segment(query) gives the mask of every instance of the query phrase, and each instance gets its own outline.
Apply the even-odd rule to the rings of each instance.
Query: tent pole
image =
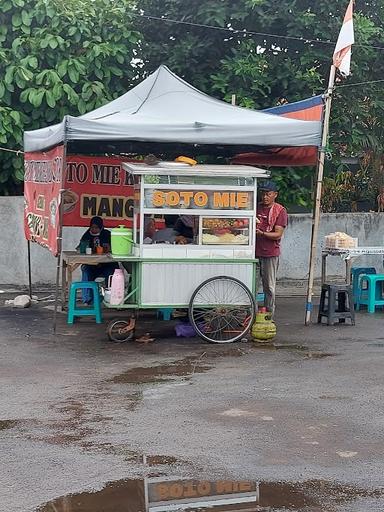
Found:
[[[329,81],[325,102],[325,108],[321,147],[319,151],[319,156],[317,172],[315,199],[312,223],[311,245],[310,252],[309,269],[306,306],[305,325],[309,325],[311,320],[313,291],[315,267],[315,262],[317,250],[318,235],[321,210],[321,201],[324,167],[326,148],[329,132],[329,122],[331,110],[332,96],[335,80],[336,67],[332,64],[330,72]]]
[[[55,335],[56,333],[57,321],[58,298],[59,294],[60,276],[61,258],[61,250],[56,257],[57,261],[56,275],[55,296],[54,319],[53,320],[53,331]]]
[[[28,263],[28,276],[29,294],[29,295],[32,300],[32,285],[31,266],[31,253],[30,240],[27,240],[27,245]]]
[[[57,239],[58,247],[57,263],[56,272],[55,298],[54,313],[53,326],[53,330],[54,334],[56,333],[57,321],[58,300],[59,296],[60,275],[62,248],[62,237],[63,205],[63,194],[64,190],[60,190],[59,215],[59,219],[60,225]]]
[[[63,222],[63,198],[65,178],[66,168],[67,146],[66,140],[64,143],[63,157],[62,172],[62,179],[60,192],[59,197],[59,227],[57,239],[58,254],[57,257],[56,278],[55,295],[54,313],[53,324],[53,331],[56,335],[57,319],[57,314],[59,294],[60,277],[60,273],[62,254],[62,244]]]

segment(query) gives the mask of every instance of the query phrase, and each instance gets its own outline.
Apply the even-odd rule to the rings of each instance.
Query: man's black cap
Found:
[[[269,191],[278,192],[278,188],[275,182],[269,180],[261,183],[260,187],[259,185],[259,190],[264,191]]]

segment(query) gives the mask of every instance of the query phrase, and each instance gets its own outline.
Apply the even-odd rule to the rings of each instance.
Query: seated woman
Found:
[[[89,247],[91,247],[92,252],[96,252],[96,247],[99,246],[103,247],[105,253],[110,252],[111,248],[111,232],[104,228],[102,217],[93,217],[90,222],[90,227],[83,235],[80,242],[87,242]],[[96,265],[87,265],[85,264],[81,266],[82,274],[82,281],[93,281],[98,277],[103,277],[107,282],[110,275],[113,275],[115,269],[119,268],[117,263],[103,263]],[[93,300],[92,291],[88,289],[83,291],[82,300],[84,304],[91,304]]]

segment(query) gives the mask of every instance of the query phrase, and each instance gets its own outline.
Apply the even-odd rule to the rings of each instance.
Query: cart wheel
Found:
[[[237,341],[245,336],[253,324],[255,317],[255,304],[254,299],[249,289],[239,280],[231,277],[223,276],[211,278],[202,283],[195,291],[192,296],[189,306],[189,315],[190,321],[198,335],[206,341],[214,343],[228,343]]]
[[[133,339],[135,331],[135,322],[134,318],[129,321],[119,319],[115,319],[110,322],[107,329],[107,333],[110,340],[117,343],[121,343],[129,341]]]

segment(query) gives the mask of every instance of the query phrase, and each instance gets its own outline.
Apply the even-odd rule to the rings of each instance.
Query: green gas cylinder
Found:
[[[266,311],[266,308],[260,308],[256,316],[255,322],[252,327],[251,332],[253,340],[260,343],[265,343],[273,339],[276,335],[277,330],[276,325],[271,318],[271,314]]]

